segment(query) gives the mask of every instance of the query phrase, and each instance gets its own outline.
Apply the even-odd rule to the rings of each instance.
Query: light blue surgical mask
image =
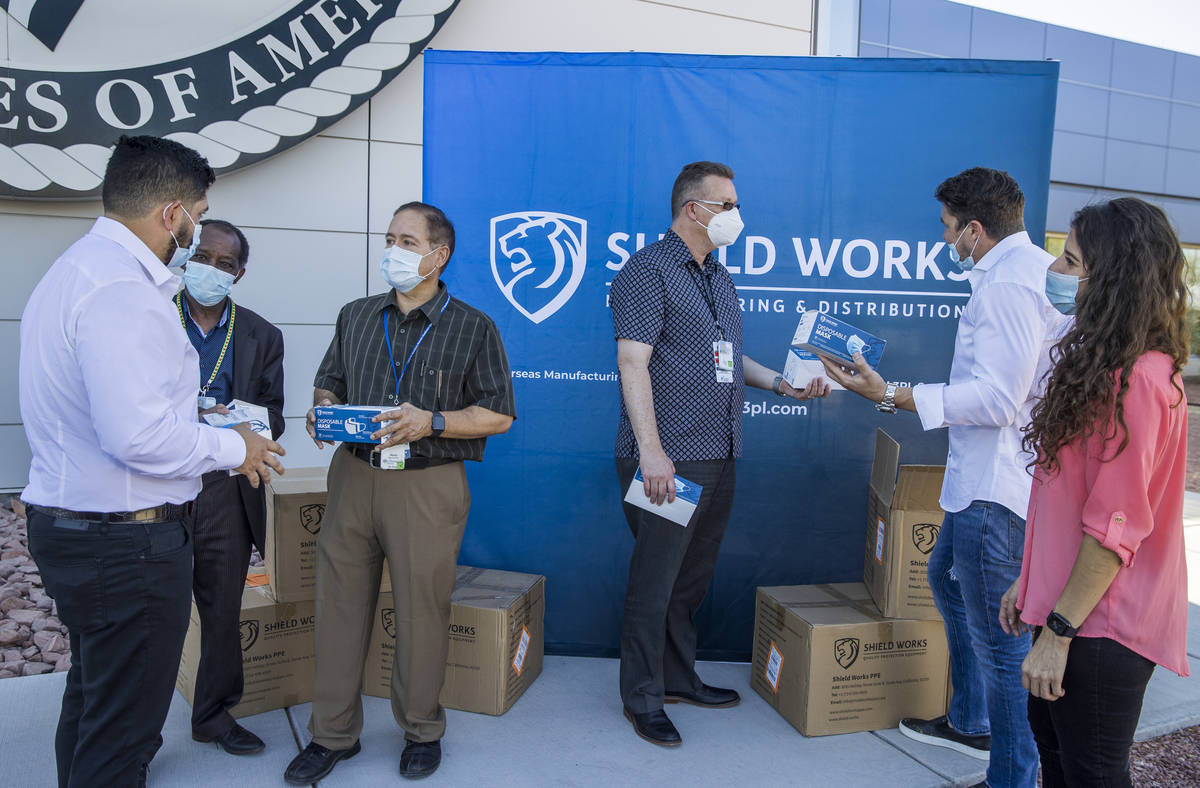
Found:
[[[1075,313],[1079,282],[1084,281],[1088,278],[1059,273],[1048,269],[1045,288],[1046,294],[1052,305],[1062,314],[1071,315]]]
[[[950,245],[948,254],[952,263],[958,266],[962,271],[967,272],[971,270],[975,266],[976,262],[973,258],[973,254],[979,240],[978,237],[972,247],[971,251],[966,258],[960,258],[957,248],[957,244],[967,228],[965,226],[953,244]]]
[[[172,231],[171,235],[176,244],[176,248],[167,267],[174,274],[181,274],[181,269],[195,253],[199,243],[201,234],[200,228],[181,204],[181,208],[193,226],[193,231],[190,246],[183,247]],[[170,206],[166,206],[163,212],[164,220],[166,212]]]
[[[202,305],[210,307],[219,303],[227,297],[235,280],[235,276],[212,266],[193,261],[187,267],[183,274],[183,282],[190,296]]]

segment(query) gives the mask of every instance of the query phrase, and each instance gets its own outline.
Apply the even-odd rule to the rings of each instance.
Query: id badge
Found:
[[[386,470],[404,470],[407,459],[411,456],[409,443],[402,443],[371,453],[372,466]]]
[[[198,410],[207,410],[216,407],[217,403],[216,398],[211,396],[198,396],[197,401]]]
[[[728,341],[714,341],[713,345],[716,382],[721,383],[732,383],[734,366],[733,347],[732,343]]]

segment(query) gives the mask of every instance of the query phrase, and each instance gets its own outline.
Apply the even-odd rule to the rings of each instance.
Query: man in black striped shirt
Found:
[[[396,632],[391,693],[393,714],[407,737],[399,768],[404,777],[425,777],[439,766],[446,716],[438,700],[444,676],[455,565],[471,501],[462,460],[482,460],[487,436],[506,432],[516,415],[509,366],[498,331],[488,316],[451,296],[439,279],[454,250],[454,229],[440,209],[416,201],[399,207],[389,226],[381,269],[392,290],[346,304],[338,316],[335,334],[315,378],[314,404],[394,405],[376,418],[383,444],[346,443],[336,451],[329,469],[327,510],[318,540],[316,604],[316,669],[310,743],[290,764],[284,776],[290,784],[309,785],[326,776],[340,760],[357,754],[362,723],[361,684],[384,558],[388,559],[394,599]],[[381,470],[380,449],[407,443],[412,453],[403,470]],[[308,430],[315,439],[313,410],[308,411]]]

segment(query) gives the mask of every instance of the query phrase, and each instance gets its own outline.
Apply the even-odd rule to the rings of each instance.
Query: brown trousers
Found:
[[[314,694],[309,728],[315,742],[330,749],[348,749],[358,740],[363,724],[361,689],[379,591],[383,559],[388,559],[394,599],[396,636],[391,691],[392,713],[409,741],[437,741],[445,732],[445,712],[439,701],[448,649],[448,630],[456,564],[471,499],[462,462],[418,470],[379,470],[340,448],[335,452],[328,475],[328,503],[317,545],[316,584],[316,653]]]

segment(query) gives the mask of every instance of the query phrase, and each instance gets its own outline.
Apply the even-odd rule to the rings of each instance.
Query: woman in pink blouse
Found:
[[[1156,663],[1186,676],[1187,583],[1182,519],[1188,418],[1180,372],[1189,355],[1185,261],[1177,238],[1162,210],[1135,198],[1122,198],[1082,208],[1074,217],[1063,255],[1049,269],[1046,293],[1061,311],[1077,314],[1075,324],[1051,351],[1055,364],[1044,397],[1035,408],[1024,442],[1036,458],[1021,575],[1001,600],[1001,626],[1013,635],[1033,626],[1037,638],[1023,665],[1023,681],[1030,694],[1028,717],[1039,748],[1044,786],[1129,785],[1128,756],[1147,684]]]

